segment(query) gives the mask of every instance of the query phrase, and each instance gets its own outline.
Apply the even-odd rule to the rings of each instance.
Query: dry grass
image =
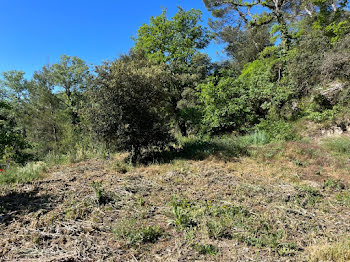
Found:
[[[312,246],[308,248],[310,253],[310,255],[309,260],[313,262],[327,261],[342,262],[350,261],[350,238],[346,238],[332,243],[317,244],[319,245]]]
[[[227,158],[208,157],[203,160],[175,160],[168,164],[133,167],[123,164],[119,158],[106,161],[94,160],[58,167],[51,170],[45,179],[14,186],[2,186],[0,196],[0,257],[6,261],[196,261],[307,261],[346,261],[349,257],[349,240],[333,242],[341,236],[347,239],[350,231],[349,178],[344,167],[321,146],[310,142],[291,142],[252,148],[251,157]]]

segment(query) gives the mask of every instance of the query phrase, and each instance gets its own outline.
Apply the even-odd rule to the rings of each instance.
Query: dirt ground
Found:
[[[338,255],[321,254],[319,249],[326,244],[338,243],[350,237],[350,192],[348,188],[349,173],[346,166],[341,166],[319,148],[296,143],[289,143],[282,148],[272,146],[256,150],[253,156],[228,160],[221,160],[213,157],[201,161],[178,160],[171,163],[136,167],[124,166],[117,159],[103,160],[93,160],[51,168],[42,180],[21,184],[1,186],[0,199],[0,261],[321,261],[322,257],[336,259]]]

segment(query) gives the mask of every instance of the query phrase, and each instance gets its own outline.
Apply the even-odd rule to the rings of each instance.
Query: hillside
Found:
[[[162,164],[140,165],[135,167],[122,163],[120,154],[109,160],[98,159],[52,167],[37,181],[1,186],[0,201],[0,257],[5,261],[348,261],[350,257],[350,231],[349,149],[341,150],[350,141],[346,133],[341,136],[270,144],[262,146],[252,145],[235,156],[227,154],[223,147],[210,156],[206,155],[197,160],[194,155]]]
[[[47,42],[46,35],[37,39],[44,31],[28,26],[28,33],[14,32],[6,27],[4,39],[8,39],[12,49],[19,43],[28,44],[35,38],[37,49],[47,50],[47,60],[23,45],[31,56],[8,53],[5,64],[11,65],[15,56],[22,60],[13,69],[0,73],[0,261],[320,261],[350,262],[350,0],[204,0],[200,1],[181,1],[184,7],[174,6],[176,1],[169,1],[164,8],[156,10],[150,3],[125,2],[125,8],[114,2],[116,12],[105,20],[108,7],[104,2],[93,4],[79,3],[73,12],[69,1],[59,1],[55,10],[70,10],[69,26],[64,26],[61,19],[51,19],[46,31],[55,32],[54,41]],[[54,11],[48,5],[41,5],[30,14],[45,22],[42,14]],[[11,17],[18,17],[18,6],[11,2],[4,6]],[[66,28],[74,28],[74,24],[86,30],[77,30],[73,37],[68,37]],[[119,33],[124,30],[130,34],[132,42],[122,38]],[[101,19],[89,15],[83,7],[99,13]],[[57,34],[54,28],[64,28],[64,36]],[[18,41],[17,34],[30,37],[24,41]],[[47,61],[51,52],[62,55]],[[151,3],[165,6],[164,1],[156,0]],[[86,19],[96,28],[83,23]],[[128,44],[127,50],[117,49]],[[38,65],[34,60],[48,63]],[[61,54],[68,50],[74,54]]]

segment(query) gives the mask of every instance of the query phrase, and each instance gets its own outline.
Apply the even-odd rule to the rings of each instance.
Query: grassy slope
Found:
[[[326,140],[321,146],[318,142],[290,142],[250,147],[248,155],[226,154],[215,147],[202,156],[203,160],[193,160],[189,155],[165,164],[144,166],[134,168],[121,163],[118,159],[108,160],[91,160],[80,163],[51,168],[43,180],[13,185],[2,185],[0,195],[0,257],[9,260],[77,261],[85,259],[119,261],[272,261],[350,261],[350,191],[347,186],[350,180],[348,163],[349,159],[348,138]],[[198,150],[204,149],[199,145]]]

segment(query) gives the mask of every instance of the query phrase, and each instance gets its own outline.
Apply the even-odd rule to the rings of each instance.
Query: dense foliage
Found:
[[[155,65],[151,63],[146,59],[137,59],[126,56],[114,62],[98,67],[97,70],[98,75],[95,80],[95,86],[93,90],[92,99],[93,103],[90,111],[91,115],[93,130],[113,149],[131,151],[131,161],[136,162],[140,157],[143,151],[147,149],[163,149],[172,139],[170,132],[170,128],[167,108],[169,104],[167,100],[167,87],[171,78],[170,72],[163,65]]]
[[[2,165],[7,161],[23,163],[32,158],[42,159],[48,154],[68,154],[93,148],[100,143],[112,151],[119,150],[130,152],[131,162],[138,162],[145,153],[164,150],[171,147],[175,136],[192,134],[253,133],[257,131],[264,132],[269,141],[295,139],[293,123],[302,118],[317,122],[328,121],[340,116],[347,118],[346,112],[350,94],[350,17],[348,1],[314,0],[291,1],[287,0],[247,1],[204,0],[205,5],[213,15],[209,22],[210,30],[202,25],[200,10],[185,11],[180,7],[176,15],[169,19],[165,10],[158,16],[151,18],[149,24],[143,24],[134,36],[135,45],[129,54],[95,67],[95,73],[91,73],[89,66],[80,58],[63,55],[58,63],[45,66],[30,79],[26,79],[23,71],[3,72],[0,93],[0,157]],[[228,60],[213,64],[203,51],[213,38],[226,45],[223,51],[228,55]]]

